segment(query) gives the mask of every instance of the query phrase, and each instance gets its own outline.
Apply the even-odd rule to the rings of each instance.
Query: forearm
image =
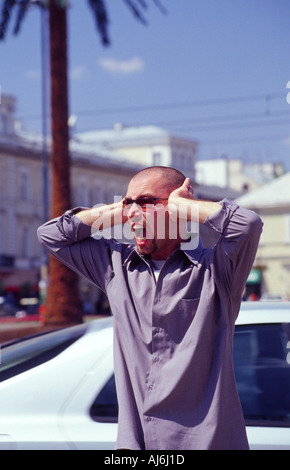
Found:
[[[187,220],[190,220],[197,221],[202,224],[204,223],[206,219],[221,209],[221,204],[217,202],[199,200],[197,199],[193,199],[190,203],[188,208],[187,215]]]
[[[91,209],[81,208],[76,208],[68,211],[57,219],[50,220],[41,226],[37,231],[39,240],[49,251],[55,253],[64,247],[81,240],[90,237],[94,228],[94,231],[103,230],[117,224],[125,223],[125,219],[122,214],[122,201],[118,203],[114,203],[110,205],[97,206]]]
[[[204,201],[192,198],[191,199],[181,198],[176,206],[178,209],[178,217],[183,220],[197,222],[203,224],[207,218],[217,212],[221,209],[221,204],[216,202]]]
[[[125,223],[127,219],[123,215],[122,201],[106,205],[96,206],[90,209],[86,209],[77,213],[76,215],[82,222],[91,227],[97,230],[103,230],[112,226],[120,224]]]

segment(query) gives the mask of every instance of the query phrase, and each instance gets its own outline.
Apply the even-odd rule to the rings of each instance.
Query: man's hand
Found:
[[[204,201],[194,198],[194,193],[193,188],[190,183],[190,179],[186,178],[182,186],[173,191],[170,195],[168,199],[168,207],[170,216],[173,220],[177,220],[177,218],[184,220],[198,222],[203,224],[207,217],[220,210],[221,206],[219,203],[215,202],[208,201]]]
[[[173,191],[170,195],[168,199],[168,205],[169,213],[172,219],[180,218],[188,220],[188,209],[190,209],[190,204],[194,199],[193,195],[194,193],[193,188],[190,183],[190,179],[186,178],[183,185]]]
[[[190,183],[190,179],[186,178],[182,186],[173,191],[170,195],[168,201],[170,203],[175,203],[182,198],[189,199],[193,199],[193,195],[194,193],[193,188]]]

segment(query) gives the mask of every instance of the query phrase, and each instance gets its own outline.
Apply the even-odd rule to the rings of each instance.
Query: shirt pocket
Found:
[[[179,350],[189,347],[193,345],[196,339],[191,333],[190,328],[194,319],[197,309],[199,304],[200,298],[193,299],[180,299],[178,307],[178,314],[176,317],[176,322],[177,342],[180,346]]]

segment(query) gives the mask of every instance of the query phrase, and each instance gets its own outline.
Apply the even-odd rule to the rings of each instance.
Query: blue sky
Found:
[[[248,161],[282,161],[290,171],[290,105],[286,99],[290,82],[290,1],[285,0],[160,0],[168,12],[162,15],[152,0],[147,0],[149,7],[145,15],[149,23],[146,27],[136,21],[122,0],[107,0],[110,25],[111,47],[102,47],[87,0],[70,0],[71,6],[68,14],[69,38],[70,113],[77,115],[76,132],[112,127],[117,121],[127,125],[157,125],[175,133],[197,141],[199,145],[198,155],[199,159],[216,158],[225,153],[229,158],[243,158]],[[18,36],[13,36],[11,26],[4,42],[0,42],[0,82],[2,93],[14,95],[18,99],[17,114],[28,131],[39,131],[41,111],[41,80],[40,11],[33,6],[26,19]]]

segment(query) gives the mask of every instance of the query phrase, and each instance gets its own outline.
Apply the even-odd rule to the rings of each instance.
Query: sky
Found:
[[[241,158],[248,162],[282,162],[290,172],[290,0],[159,0],[167,12],[162,13],[153,0],[144,0],[149,5],[144,14],[148,23],[145,27],[134,19],[124,0],[106,0],[110,22],[109,31],[111,46],[102,46],[87,0],[71,0],[68,16],[69,93],[70,115],[75,117],[74,133],[110,128],[116,123],[135,126],[156,125],[173,133],[196,141],[198,145],[198,159],[218,158],[225,154],[228,158]],[[42,111],[41,78],[41,25],[39,8],[32,6],[17,37],[12,34],[13,18],[5,40],[0,42],[0,84],[2,93],[17,97],[16,115],[27,132],[40,132]]]

